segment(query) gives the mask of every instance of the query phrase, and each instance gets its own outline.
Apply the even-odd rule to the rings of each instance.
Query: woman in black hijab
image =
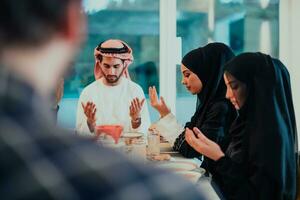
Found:
[[[209,138],[213,141],[220,143],[232,122],[235,117],[235,113],[234,109],[230,103],[225,97],[226,90],[226,86],[223,79],[223,65],[232,58],[234,57],[232,50],[224,44],[220,43],[211,43],[205,46],[195,49],[186,54],[183,58],[181,68],[183,78],[182,82],[191,93],[197,95],[197,108],[191,120],[184,126],[190,128],[197,127]],[[199,157],[202,155],[193,149],[185,140],[185,131],[181,131],[176,134],[177,139],[175,140],[173,148],[181,153],[184,157]],[[166,107],[162,97],[160,103],[156,101],[157,98],[155,90],[153,98],[153,92],[150,87],[149,93],[150,95],[151,105],[158,110],[163,118],[171,112],[165,108]],[[202,167],[206,168],[209,172],[214,173],[214,167],[208,163],[213,162],[209,159],[204,159]],[[223,148],[227,148],[225,144]],[[165,132],[170,132],[170,129]]]
[[[196,128],[194,128],[195,135],[191,130],[187,130],[186,137],[187,142],[199,152],[216,161],[216,171],[221,177],[220,187],[228,199],[274,199],[294,200],[296,196],[297,156],[298,145],[297,144],[297,135],[295,117],[292,99],[289,73],[285,66],[278,60],[261,53],[245,53],[238,56],[225,65],[225,73],[224,77],[227,87],[227,91],[226,96],[232,103],[239,112],[239,116],[233,124],[230,131],[231,139],[230,143],[226,151],[222,151],[218,145],[206,137]]]

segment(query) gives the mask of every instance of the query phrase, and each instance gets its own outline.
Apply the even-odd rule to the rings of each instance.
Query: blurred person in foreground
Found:
[[[50,108],[51,104],[51,96],[59,79],[78,50],[84,35],[85,19],[81,9],[81,0],[22,0],[1,0],[0,5],[1,14],[0,19],[0,161],[0,193],[1,199],[118,199],[202,199],[202,197],[193,185],[188,183],[174,175],[136,163],[127,160],[117,153],[102,147],[95,146],[89,141],[59,129],[55,125]]]

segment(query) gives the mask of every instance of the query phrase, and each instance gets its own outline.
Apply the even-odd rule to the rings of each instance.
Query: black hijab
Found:
[[[197,95],[197,103],[198,107],[194,115],[200,115],[197,121],[197,126],[201,125],[204,120],[205,113],[210,103],[215,100],[222,98],[225,98],[226,90],[226,86],[223,79],[224,68],[224,64],[234,57],[234,54],[230,48],[226,45],[222,43],[210,43],[203,47],[198,48],[191,51],[184,56],[182,60],[182,64],[198,76],[201,81],[203,85],[202,91]]]
[[[243,160],[248,163],[250,170],[261,170],[260,172],[270,179],[275,188],[273,192],[281,196],[277,198],[282,199],[295,197],[296,191],[296,173],[297,169],[296,158],[298,149],[296,124],[292,98],[289,73],[285,66],[278,60],[261,53],[244,53],[236,57],[225,65],[225,71],[228,72],[240,81],[246,84],[248,95],[246,102],[239,112],[240,116],[238,121],[234,125],[235,135],[226,153],[233,160],[239,162]],[[252,181],[258,184],[257,187],[263,187],[264,182],[261,181],[259,176],[254,176]],[[236,149],[243,144],[244,150]],[[269,195],[266,190],[264,195]]]

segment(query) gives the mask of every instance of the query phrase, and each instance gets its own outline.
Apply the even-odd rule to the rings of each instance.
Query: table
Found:
[[[211,178],[212,177],[201,176],[196,184],[196,185],[202,192],[203,193],[204,191],[204,195],[208,198],[207,199],[217,200],[221,199],[220,198],[212,185]],[[170,154],[172,158],[179,159],[188,159],[186,158],[185,158],[180,154],[179,153],[174,151],[171,144],[167,143],[161,143],[160,145],[161,153],[168,153]],[[199,166],[201,163],[198,165]],[[190,158],[189,160],[191,160]],[[171,162],[170,160],[169,162]]]
[[[146,144],[144,143],[139,143],[141,144],[133,145],[121,145],[119,149],[120,150],[128,156],[128,158],[133,159],[137,159],[143,162],[150,163],[154,164],[153,163],[155,162],[148,161],[146,158]],[[218,195],[212,184],[211,177],[201,176],[197,182],[196,185],[207,198],[208,199],[217,200],[221,199]],[[179,152],[174,151],[171,144],[166,142],[162,142],[164,143],[160,143],[160,150],[161,154],[165,154],[166,153],[171,155],[171,160],[167,161],[163,161],[163,162],[167,162],[182,161],[189,160],[190,163],[193,159],[184,158]],[[199,168],[202,162],[198,161],[194,160],[195,163]],[[162,161],[156,161],[157,163]]]

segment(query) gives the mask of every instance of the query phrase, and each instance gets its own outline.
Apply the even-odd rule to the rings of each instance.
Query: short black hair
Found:
[[[101,63],[102,63],[103,57],[102,55],[97,55],[97,57],[96,57],[100,62]]]
[[[48,40],[52,36],[63,28],[66,17],[66,11],[69,4],[73,1],[82,2],[79,0],[1,0],[0,3],[0,49],[5,47],[9,45],[37,45],[42,43]]]

